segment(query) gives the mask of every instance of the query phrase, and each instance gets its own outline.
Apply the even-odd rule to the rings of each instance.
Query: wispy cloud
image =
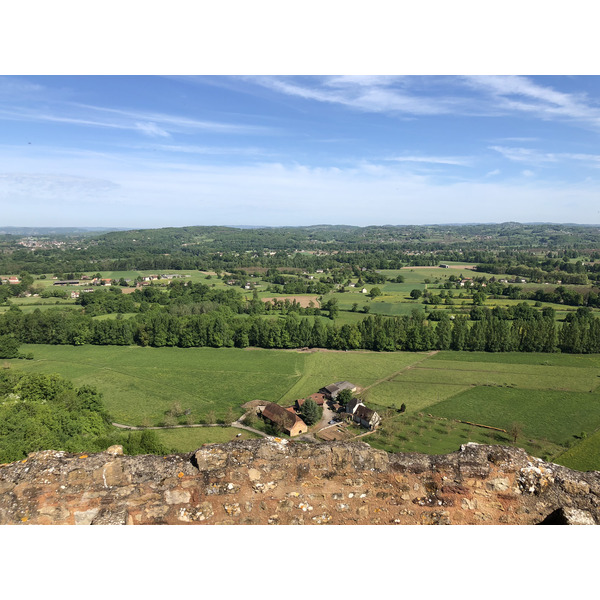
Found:
[[[256,125],[231,123],[227,123],[215,121],[200,120],[184,116],[152,112],[123,110],[85,104],[73,103],[73,106],[101,113],[107,113],[131,119],[135,121],[147,122],[158,124],[166,130],[173,132],[177,132],[184,133],[189,130],[198,131],[209,131],[218,133],[241,134],[267,134],[275,132],[273,128]]]
[[[97,198],[107,193],[117,190],[119,185],[109,180],[104,179],[70,175],[66,174],[26,173],[12,172],[14,173],[0,173],[0,198],[33,197],[45,200],[75,200],[87,197]]]
[[[600,128],[600,107],[583,93],[576,94],[559,91],[547,85],[542,85],[525,76],[475,76],[453,77],[341,76],[317,77],[290,77],[258,77],[248,78],[254,83],[279,93],[318,102],[339,104],[361,111],[418,117],[441,115],[482,116],[498,117],[525,113],[532,117],[544,120],[556,120],[577,122],[595,128]],[[521,141],[530,140],[534,138],[521,138]]]
[[[262,157],[274,155],[272,153],[260,148],[256,147],[212,146],[184,145],[173,145],[162,144],[158,145],[154,145],[153,149],[161,151],[187,154],[210,155],[223,155],[260,156]]]
[[[600,188],[595,180],[579,185],[548,183],[522,173],[512,181],[486,180],[437,183],[433,178],[401,170],[392,164],[363,163],[345,167],[315,167],[300,163],[266,162],[242,165],[218,164],[170,163],[166,161],[142,161],[132,164],[114,160],[99,162],[95,156],[72,157],[69,174],[48,176],[48,157],[38,157],[12,159],[11,165],[0,178],[0,198],[13,200],[5,203],[4,223],[32,222],[31,213],[47,224],[87,224],[98,221],[97,202],[112,203],[119,208],[105,214],[102,222],[109,225],[152,226],[237,223],[277,225],[323,222],[361,224],[447,222],[468,221],[502,221],[508,218],[524,221],[540,220],[563,221],[567,205],[572,220],[595,222]],[[0,154],[0,164],[7,164],[10,148]]]
[[[411,115],[431,115],[450,114],[459,111],[460,101],[452,97],[411,93],[405,88],[398,85],[406,80],[402,77],[355,76],[343,77],[302,78],[299,82],[296,78],[266,77],[255,77],[251,79],[256,84],[287,95],[329,103],[340,104],[363,111],[401,113]],[[464,99],[463,104],[467,104],[468,100]]]
[[[390,157],[385,160],[398,162],[421,163],[426,163],[441,164],[459,166],[470,166],[472,163],[472,159],[468,157],[438,156],[398,156],[396,157]]]
[[[543,166],[544,164],[561,162],[566,161],[578,161],[587,163],[589,166],[600,167],[600,155],[589,154],[585,153],[554,153],[544,152],[528,148],[516,147],[490,146],[490,149],[497,151],[509,160],[532,165]]]
[[[20,100],[24,98],[29,98],[34,97],[34,95],[45,91],[43,86],[33,82],[12,77],[0,76],[0,99],[9,100]]]
[[[70,103],[54,103],[52,108],[45,106],[37,108],[35,104],[28,108],[8,105],[0,108],[0,119],[24,121],[62,123],[90,127],[95,127],[138,132],[150,137],[169,137],[174,133],[190,133],[207,132],[221,134],[252,135],[261,135],[272,134],[277,131],[273,128],[247,124],[230,123],[196,119],[178,115],[122,110],[68,102]]]
[[[499,153],[507,159],[512,161],[538,165],[545,163],[557,162],[559,159],[556,154],[540,152],[529,148],[497,146],[490,146],[491,149]]]
[[[595,128],[600,127],[600,108],[592,103],[585,94],[571,94],[558,91],[550,87],[537,84],[529,78],[522,76],[471,76],[464,78],[468,85],[477,90],[490,94],[496,101],[499,107],[505,110],[528,113],[542,119],[562,119],[579,121],[591,125]]]

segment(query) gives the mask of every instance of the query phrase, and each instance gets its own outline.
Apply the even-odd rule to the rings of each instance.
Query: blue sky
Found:
[[[0,225],[154,227],[196,225],[303,225],[325,223],[360,225],[530,221],[600,223],[600,77],[593,76],[124,76],[0,76]]]

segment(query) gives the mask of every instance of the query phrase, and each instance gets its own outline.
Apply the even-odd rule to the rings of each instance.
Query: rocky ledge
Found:
[[[509,447],[466,444],[453,454],[434,456],[415,454],[388,454],[361,443],[340,442],[316,444],[296,443],[277,438],[205,446],[193,453],[164,456],[124,456],[118,445],[103,453],[86,455],[54,451],[32,453],[26,460],[0,466],[0,524],[423,524],[600,524],[600,472],[580,473],[530,456],[523,450]]]

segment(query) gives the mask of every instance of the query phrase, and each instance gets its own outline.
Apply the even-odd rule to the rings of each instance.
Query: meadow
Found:
[[[156,433],[161,443],[175,452],[189,452],[201,447],[203,444],[224,443],[237,439],[251,439],[261,437],[251,432],[231,427],[199,427],[201,428],[169,429],[156,430]]]
[[[144,348],[140,347],[23,345],[23,352],[33,352],[34,360],[5,360],[4,367],[64,375],[77,385],[94,384],[103,394],[105,404],[115,422],[130,425],[154,426],[167,423],[173,406],[189,411],[188,422],[231,422],[243,414],[242,403],[259,398],[287,406],[335,381],[348,380],[358,385],[367,404],[385,417],[380,431],[360,439],[391,452],[451,453],[468,441],[497,444],[513,444],[512,427],[517,426],[517,444],[536,456],[575,468],[600,469],[600,356],[514,353],[499,354],[459,352],[395,353],[207,348]],[[232,439],[239,431],[222,428],[165,429],[159,433],[169,446],[189,452],[199,445]],[[501,432],[458,422],[467,421],[506,430]],[[403,403],[407,411],[398,412]]]
[[[436,309],[445,311],[450,315],[468,313],[472,307],[471,290],[467,287],[456,289],[453,284],[451,290],[445,290],[444,286],[451,276],[459,278],[476,276],[469,265],[448,263],[450,268],[430,267],[406,267],[402,269],[377,271],[387,278],[386,283],[376,284],[359,283],[357,276],[349,279],[357,287],[346,287],[344,293],[334,290],[322,296],[322,304],[334,298],[340,310],[335,320],[338,325],[357,322],[366,316],[362,311],[367,307],[370,314],[392,317],[409,315],[415,310]],[[182,270],[178,271],[168,271],[164,274],[175,273],[184,278],[175,280],[204,284],[220,289],[232,289],[223,279],[216,277],[214,272],[206,271]],[[74,299],[66,299],[30,297],[10,299],[12,303],[28,313],[38,308],[42,310],[59,305],[77,306]],[[413,288],[438,294],[443,290],[452,294],[452,305],[424,305],[421,298],[416,300],[409,296]],[[259,298],[274,297],[292,300],[299,295],[274,294],[266,290],[271,284],[261,278],[261,274],[257,271],[246,278],[256,286]],[[100,274],[105,278],[133,280],[138,277],[156,275],[157,271],[105,271]],[[488,296],[482,304],[488,308],[513,306],[525,301]],[[543,302],[538,308],[551,307],[556,311],[555,318],[562,321],[569,312],[575,312],[577,307]],[[40,291],[53,286],[54,280],[52,274],[46,274],[44,279],[36,278],[34,284]],[[369,292],[377,286],[383,294],[374,298],[360,292],[363,287]],[[59,288],[68,293],[81,290],[83,286],[66,286]],[[252,297],[253,292],[237,287],[232,288],[241,292],[249,301]],[[539,284],[518,284],[524,291],[539,288]],[[153,283],[165,287],[171,280],[163,279]],[[398,275],[402,275],[404,283],[392,282]],[[508,278],[512,276],[497,274],[495,279]],[[0,313],[8,310],[9,306],[0,306]],[[312,273],[316,280],[324,274]],[[318,297],[313,294],[305,296],[313,300]],[[533,307],[534,302],[530,300],[525,302]],[[574,289],[581,286],[565,286]],[[595,307],[592,312],[600,312]],[[87,273],[90,277],[95,273]]]

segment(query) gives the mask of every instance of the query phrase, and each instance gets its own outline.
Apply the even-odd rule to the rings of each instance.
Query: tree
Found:
[[[422,291],[418,289],[412,289],[410,293],[410,297],[416,300],[417,299],[419,299],[422,295]]]
[[[0,335],[0,358],[16,358],[19,354],[19,348],[20,344],[18,340],[11,335],[6,334],[4,335]]]
[[[303,403],[301,414],[303,419],[308,426],[312,425],[318,421],[321,416],[321,411],[315,401],[309,398]]]
[[[382,292],[380,288],[378,287],[373,287],[369,293],[369,295],[373,298],[377,297],[382,295]]]
[[[516,443],[518,439],[522,432],[522,426],[521,424],[517,422],[513,422],[510,427],[509,430],[509,434],[514,444],[515,443]]]
[[[333,320],[338,316],[339,312],[339,308],[337,303],[337,299],[333,298],[328,301],[324,307],[325,309],[329,310],[329,317],[332,321]]]
[[[336,399],[338,403],[342,406],[346,406],[352,399],[353,396],[351,391],[348,389],[342,389],[338,394]]]

